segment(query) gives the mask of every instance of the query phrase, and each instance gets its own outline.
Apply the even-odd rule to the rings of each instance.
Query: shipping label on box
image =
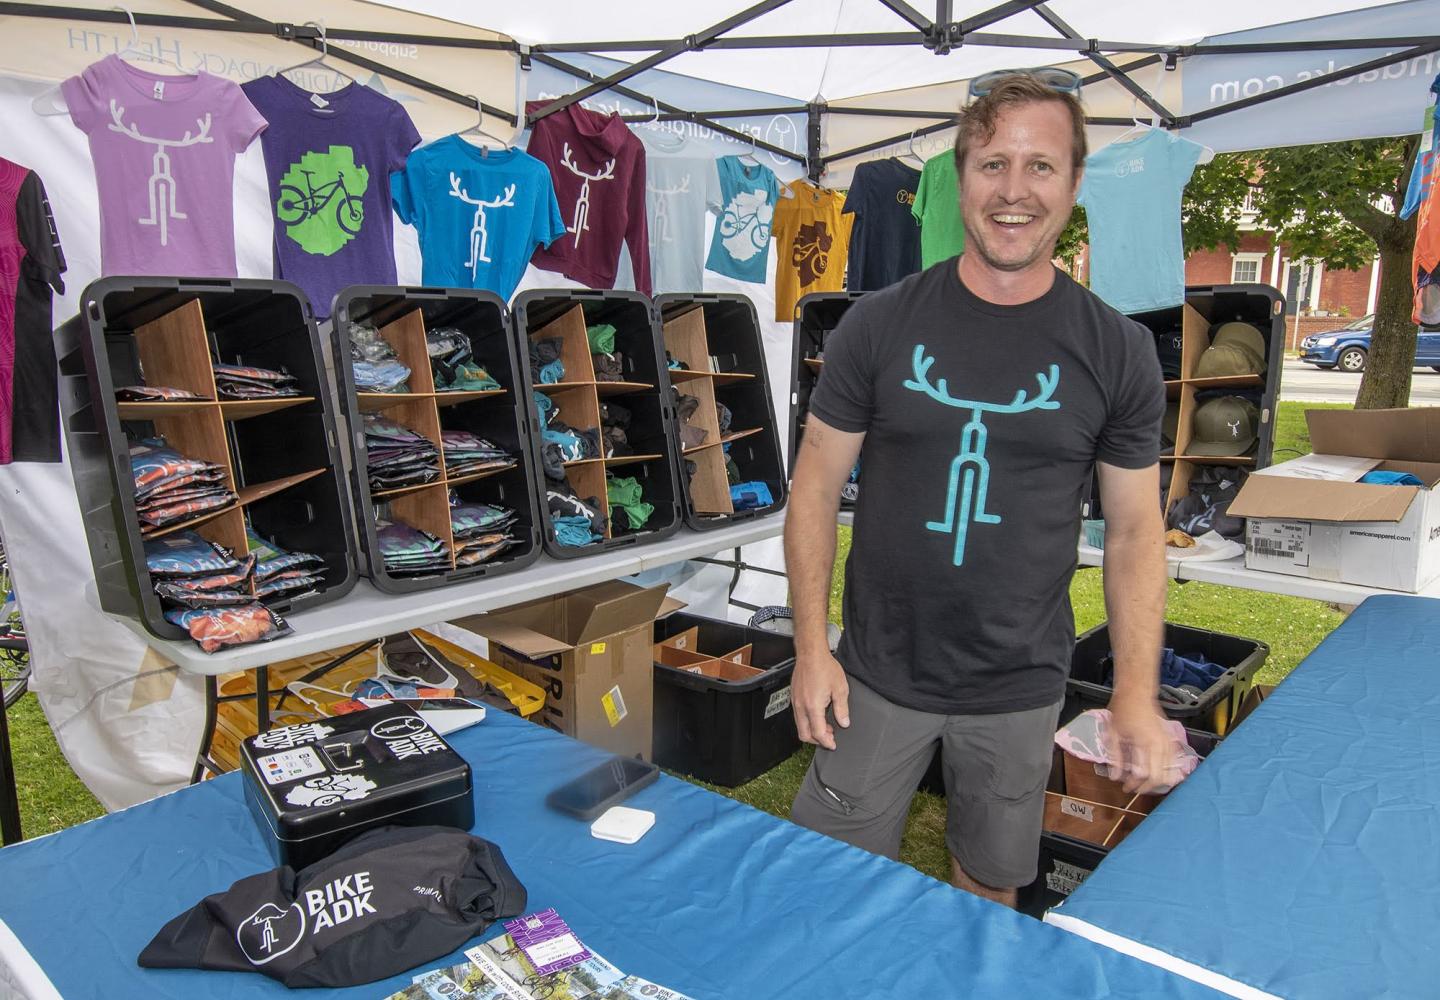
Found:
[[[1277,572],[1291,572],[1309,567],[1309,542],[1312,524],[1307,522],[1265,521],[1249,520],[1246,542],[1246,563],[1248,568]]]

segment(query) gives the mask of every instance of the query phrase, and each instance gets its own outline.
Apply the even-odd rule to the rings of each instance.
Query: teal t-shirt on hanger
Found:
[[[1182,192],[1206,147],[1159,129],[1147,129],[1141,137],[1108,145],[1088,156],[1078,200],[1086,208],[1090,239],[1090,290],[1118,311],[1128,314],[1176,306],[1184,302],[1184,255],[1181,222]]]
[[[475,147],[457,135],[450,135],[411,153],[404,169],[391,176],[394,209],[403,221],[417,228],[422,256],[422,282],[433,286],[488,289],[508,301],[538,245],[547,246],[566,232],[548,167],[520,149],[488,150]]]
[[[771,224],[779,190],[778,180],[772,170],[760,164],[745,163],[740,156],[726,156],[715,161],[719,184],[720,200],[711,206],[718,215],[706,264],[707,269],[745,282],[765,283],[771,234]]]

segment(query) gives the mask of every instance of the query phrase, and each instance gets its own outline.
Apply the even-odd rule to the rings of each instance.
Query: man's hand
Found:
[[[834,731],[826,716],[827,707],[832,707],[836,722],[843,728],[848,728],[850,720],[848,710],[848,683],[841,665],[828,651],[798,656],[792,679],[792,700],[799,739],[804,742],[816,744],[828,750],[835,750]]]
[[[1112,759],[1121,762],[1121,771],[1118,777],[1127,793],[1147,794],[1168,791],[1180,778],[1176,767],[1174,742],[1164,726],[1164,717],[1155,702],[1137,699],[1112,699],[1109,708],[1111,715],[1110,735],[1114,745],[1109,748]]]

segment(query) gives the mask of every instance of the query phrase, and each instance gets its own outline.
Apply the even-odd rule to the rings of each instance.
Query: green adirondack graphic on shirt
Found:
[[[353,147],[332,144],[326,152],[312,151],[306,153],[282,175],[275,209],[278,222],[285,225],[287,235],[309,254],[328,256],[343,248],[360,232],[364,217],[363,196],[369,185],[369,169],[355,164]]]

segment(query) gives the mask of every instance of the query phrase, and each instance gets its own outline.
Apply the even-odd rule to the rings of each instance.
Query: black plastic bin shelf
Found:
[[[795,661],[793,638],[776,633],[685,613],[676,613],[654,623],[656,644],[698,627],[695,652],[720,657],[750,645],[750,664],[762,672],[739,681],[730,681],[655,662],[653,757],[659,765],[723,787],[739,786],[770,770],[800,749],[789,692]]]
[[[1049,830],[1043,830],[1040,839],[1036,880],[1020,889],[1017,895],[1017,908],[1021,912],[1040,919],[1048,909],[1057,906],[1091,875],[1113,848]],[[1221,743],[1221,738],[1212,733],[1186,729],[1186,741],[1202,758],[1207,757]],[[1047,790],[1062,795],[1066,793],[1063,764],[1063,752],[1057,747]]]
[[[826,339],[834,330],[850,307],[865,293],[856,291],[812,293],[801,298],[797,304],[791,367],[790,424],[788,467],[793,476],[798,449],[808,415],[811,396],[823,373],[823,353]],[[855,501],[842,498],[841,509],[852,509]]]
[[[246,522],[261,536],[288,550],[313,553],[324,559],[323,582],[313,592],[263,602],[279,613],[304,610],[344,596],[355,583],[355,555],[332,408],[317,331],[309,303],[296,285],[269,280],[116,276],[94,281],[81,295],[82,311],[56,330],[62,419],[102,610],[137,619],[155,636],[183,640],[186,632],[166,621],[147,567],[136,509],[129,453],[130,442],[159,434],[181,453],[221,465],[240,502],[149,535],[155,539],[187,528],[241,556],[247,553]],[[282,369],[296,377],[301,397],[247,401],[218,401],[211,367],[214,362]],[[141,383],[187,389],[206,397],[202,402],[116,403],[116,388]]]
[[[727,430],[714,425],[714,439],[694,450],[684,450],[680,476],[686,524],[694,530],[708,530],[781,511],[789,494],[785,462],[765,358],[763,335],[752,300],[740,294],[689,293],[657,295],[655,303],[667,349],[674,356],[672,336],[683,337],[682,327],[688,325],[698,341],[703,336],[705,368],[669,372],[678,392],[699,396],[702,408],[713,401],[729,410],[731,421]],[[733,461],[741,482],[762,482],[768,490],[773,503],[761,508],[734,510],[725,476],[726,456]]]
[[[681,525],[681,510],[676,477],[679,460],[679,443],[674,434],[671,392],[660,338],[649,300],[635,291],[540,289],[520,293],[514,301],[512,314],[525,392],[541,536],[546,553],[560,559],[581,558],[628,545],[650,544],[670,537]],[[543,429],[534,397],[537,391],[551,399],[559,420],[578,431],[599,430],[612,405],[629,413],[628,455],[566,462],[563,481],[551,481],[544,472]],[[595,498],[608,521],[604,539],[577,547],[559,544],[550,513],[547,492],[553,488],[585,500]],[[621,381],[597,380],[586,334],[587,327],[605,323],[616,327],[615,350],[622,358]],[[625,513],[609,508],[607,480],[610,476],[635,479],[641,490],[641,500],[655,508],[643,525],[632,528]],[[536,384],[528,362],[530,343],[553,338],[562,340],[565,377],[559,384]]]
[[[535,497],[537,470],[529,436],[528,394],[505,305],[499,297],[485,290],[397,286],[350,286],[336,297],[331,323],[337,382],[348,422],[347,458],[363,554],[362,565],[377,589],[387,593],[408,593],[516,571],[532,564],[541,553],[541,528]],[[376,493],[369,486],[363,415],[377,412],[431,439],[438,446],[442,430],[469,430],[510,453],[517,461],[508,469],[459,477],[444,475],[429,484]],[[422,576],[393,575],[387,571],[378,544],[376,519],[385,515],[435,535],[452,546],[449,493],[464,502],[490,504],[515,510],[519,518],[509,531],[518,543],[488,562]],[[355,389],[347,329],[354,322],[376,327],[411,371],[406,394],[360,393]],[[441,327],[456,328],[468,338],[473,358],[502,386],[500,390],[473,392],[436,391],[425,339],[426,332]]]
[[[1163,645],[1181,655],[1191,652],[1202,653],[1209,662],[1225,666],[1225,673],[1206,690],[1195,706],[1181,706],[1161,703],[1167,717],[1180,720],[1188,727],[1222,735],[1227,733],[1235,712],[1254,684],[1255,676],[1269,654],[1269,646],[1261,641],[1166,622]],[[1103,683],[1103,662],[1111,655],[1112,647],[1107,623],[1102,623],[1077,638],[1073,654],[1062,721],[1067,721],[1086,709],[1107,707],[1113,688]]]

